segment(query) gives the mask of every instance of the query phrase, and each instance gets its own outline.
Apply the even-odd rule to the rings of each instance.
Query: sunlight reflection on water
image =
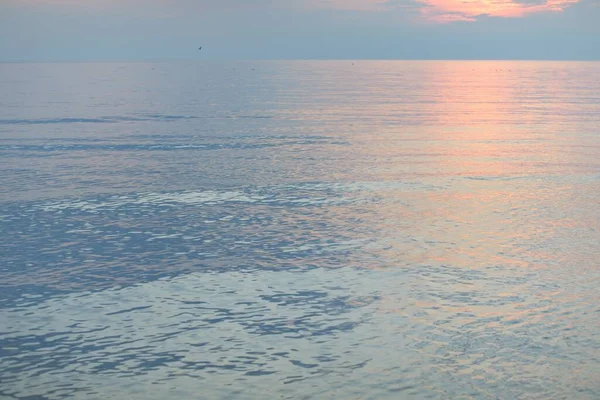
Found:
[[[599,306],[600,194],[600,63],[462,62],[339,62],[272,62],[221,64],[0,64],[5,90],[0,95],[1,206],[0,398],[62,399],[267,398],[574,398],[600,398]]]

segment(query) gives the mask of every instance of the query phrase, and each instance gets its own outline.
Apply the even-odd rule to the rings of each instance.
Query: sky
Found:
[[[215,60],[232,59],[440,59],[600,60],[600,0],[0,0],[0,61],[88,61],[191,59]]]

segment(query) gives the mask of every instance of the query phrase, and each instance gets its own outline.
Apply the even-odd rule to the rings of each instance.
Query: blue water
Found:
[[[0,399],[600,399],[600,63],[484,62],[299,61],[295,62],[0,64]]]

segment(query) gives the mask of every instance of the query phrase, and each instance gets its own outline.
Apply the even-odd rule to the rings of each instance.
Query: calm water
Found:
[[[502,62],[341,62],[0,64],[0,399],[600,399],[600,63]]]

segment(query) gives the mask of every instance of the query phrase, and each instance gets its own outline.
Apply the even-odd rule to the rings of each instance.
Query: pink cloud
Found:
[[[582,0],[305,0],[304,6],[324,7],[342,9],[377,11],[411,8],[418,9],[423,19],[435,22],[475,21],[477,17],[483,15],[508,18],[523,17],[529,14],[547,12],[561,12],[566,8]]]
[[[544,12],[561,12],[566,8],[580,1],[581,0],[545,0],[541,3],[528,4],[526,1],[508,0],[417,0],[425,6],[421,9],[421,15],[427,20],[437,22],[466,21],[474,21],[477,16],[484,15],[498,17],[523,17],[529,14]]]
[[[155,9],[165,13],[179,14],[187,10],[222,10],[239,11],[257,8],[318,9],[326,9],[391,12],[401,10],[410,10],[420,14],[422,19],[426,21],[444,23],[459,21],[475,21],[477,17],[483,15],[508,18],[523,17],[533,13],[550,12],[559,12],[582,0],[284,0],[102,0],[0,0],[8,3],[36,5],[65,6],[72,8],[101,9],[105,10],[129,6],[139,6],[141,10]]]

